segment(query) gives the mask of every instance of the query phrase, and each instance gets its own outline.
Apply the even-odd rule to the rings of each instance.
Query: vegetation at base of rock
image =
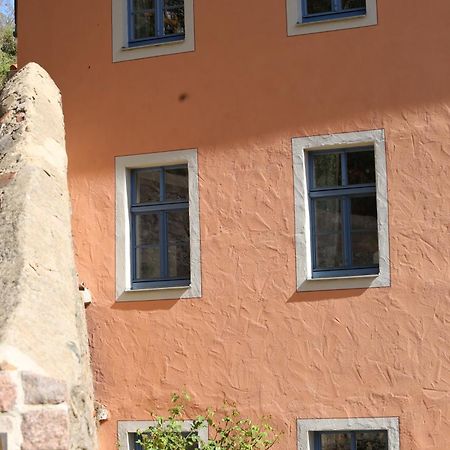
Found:
[[[167,417],[155,416],[156,425],[146,430],[141,430],[137,433],[138,437],[137,443],[145,450],[192,450],[196,449],[207,450],[268,450],[277,442],[280,436],[269,423],[266,417],[259,422],[255,422],[242,416],[235,405],[226,402],[221,409],[208,409],[205,413],[192,420],[192,425],[188,431],[183,430],[182,424],[185,417],[185,409],[190,397],[186,394],[181,395],[173,394]],[[202,430],[208,427],[208,437],[207,441],[202,440]]]

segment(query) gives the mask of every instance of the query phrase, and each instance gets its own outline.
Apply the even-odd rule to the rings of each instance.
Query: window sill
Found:
[[[307,281],[320,281],[318,282],[325,280],[350,280],[354,279],[371,278],[376,278],[379,276],[379,272],[375,274],[357,275],[352,275],[335,277],[331,277],[313,278],[308,278]]]
[[[185,285],[187,286],[165,287],[160,287],[140,289],[128,289],[121,293],[117,298],[117,302],[145,301],[174,300],[194,298],[199,298],[201,294],[196,293],[192,285]]]
[[[329,17],[321,19],[311,20],[302,21],[298,20],[296,25],[300,27],[314,25],[318,25],[324,23],[329,23],[346,21],[359,20],[363,19],[368,15],[366,14],[359,14],[357,15],[340,17],[337,15],[334,17]]]
[[[296,288],[298,292],[330,290],[357,289],[364,289],[378,287],[389,287],[390,283],[389,279],[384,279],[379,273],[377,274],[358,275],[324,278],[307,278],[301,285]]]
[[[126,46],[124,46],[120,49],[123,51],[131,51],[141,49],[151,48],[163,46],[178,45],[176,44],[181,45],[185,42],[185,38],[169,41],[159,41],[155,40],[154,42],[146,42],[140,45],[138,44]]]

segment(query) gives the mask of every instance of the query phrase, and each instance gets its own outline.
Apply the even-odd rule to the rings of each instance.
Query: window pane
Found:
[[[173,278],[190,279],[190,253],[189,244],[178,244],[176,245],[169,245],[168,252],[169,278]]]
[[[188,201],[188,171],[187,167],[183,168],[171,169],[166,169],[166,200],[171,201],[177,201],[181,200]]]
[[[141,247],[136,249],[136,279],[141,280],[147,280],[156,279],[160,278],[160,252],[159,247]]]
[[[343,267],[342,237],[341,234],[329,234],[325,235],[316,235],[316,269],[328,269]]]
[[[307,13],[310,14],[322,13],[331,12],[333,11],[332,4],[332,0],[307,0]]]
[[[159,214],[153,214],[150,213],[146,214],[139,214],[135,216],[136,224],[136,246],[145,245],[159,245],[159,231],[160,227],[159,222]]]
[[[365,8],[366,4],[366,1],[364,0],[342,0],[342,7],[344,10],[348,9]]]
[[[377,265],[379,264],[378,245],[378,234],[375,232],[352,232],[351,236],[352,250],[352,266],[362,266],[360,267]]]
[[[349,152],[347,155],[348,181],[348,185],[360,184],[375,183],[375,168],[374,151],[366,151],[364,152]]]
[[[315,200],[314,205],[316,234],[325,233],[337,233],[341,231],[342,225],[341,206],[341,202],[339,198],[323,198]]]
[[[164,0],[165,8],[165,9],[176,8],[184,8],[184,0]]]
[[[388,436],[387,431],[372,431],[368,432],[356,432],[357,450],[388,450]]]
[[[130,449],[135,450],[143,450],[143,446],[140,444],[138,444],[138,441],[142,441],[145,442],[144,440],[144,436],[141,436],[137,433],[130,433],[129,436],[129,443]],[[198,443],[194,442],[196,443],[188,444],[186,446],[186,450],[195,450],[199,448]],[[187,432],[183,431],[179,433],[185,438],[191,434],[191,432]],[[147,436],[149,435],[148,433]]]
[[[180,34],[184,34],[184,2],[179,0],[165,0],[164,19],[164,35]]]
[[[155,37],[155,15],[153,10],[142,12],[136,12],[134,15],[134,39],[141,39]]]
[[[337,433],[321,433],[321,450],[351,450],[351,442],[350,433],[341,432]]]
[[[129,441],[130,439],[129,445],[130,449],[135,450],[143,450],[143,449],[142,445],[137,442],[140,441],[144,438],[137,433],[130,433],[129,436]]]
[[[357,197],[351,198],[351,223],[352,231],[362,231],[366,230],[377,231],[377,211],[376,200],[375,196],[368,196],[366,197]]]
[[[190,278],[190,252],[189,229],[189,214],[188,209],[178,211],[173,211],[168,213],[168,253],[169,277],[174,278]]]
[[[154,9],[154,0],[133,0],[133,11],[138,12],[145,10]]]
[[[160,202],[160,170],[153,170],[151,171],[138,171],[136,174],[136,202],[139,203]]]
[[[318,188],[340,186],[342,182],[341,181],[341,163],[340,154],[329,154],[323,155],[314,156],[313,164],[314,170],[314,186]]]

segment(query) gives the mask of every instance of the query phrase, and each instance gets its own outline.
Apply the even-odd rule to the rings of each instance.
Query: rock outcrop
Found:
[[[92,380],[84,306],[78,290],[71,231],[71,212],[67,181],[67,157],[65,149],[65,134],[60,92],[49,76],[39,65],[31,63],[24,67],[6,84],[0,99],[1,120],[0,133],[0,434],[7,433],[8,450],[30,449],[37,450],[92,450],[96,449]]]

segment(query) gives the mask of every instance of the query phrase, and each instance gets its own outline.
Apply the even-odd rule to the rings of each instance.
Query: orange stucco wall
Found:
[[[101,450],[115,449],[117,419],[146,419],[148,410],[163,411],[170,392],[186,387],[198,406],[219,405],[225,395],[251,417],[269,413],[285,435],[277,449],[296,449],[296,418],[400,416],[402,450],[450,449],[450,201],[450,1],[442,0],[430,2],[378,0],[379,24],[373,27],[287,38],[284,0],[195,0],[196,52],[115,64],[111,62],[111,2],[106,0],[67,2],[50,0],[22,1],[19,5],[19,62],[36,61],[48,70],[62,90],[67,130],[75,245],[80,276],[93,292],[94,302],[88,309],[97,399],[108,407],[112,417],[99,428]],[[299,294],[295,286],[294,211],[291,137],[377,128],[386,129],[392,286],[388,288]],[[199,156],[202,283],[202,299],[117,304],[114,297],[114,156],[176,149],[197,147]]]

